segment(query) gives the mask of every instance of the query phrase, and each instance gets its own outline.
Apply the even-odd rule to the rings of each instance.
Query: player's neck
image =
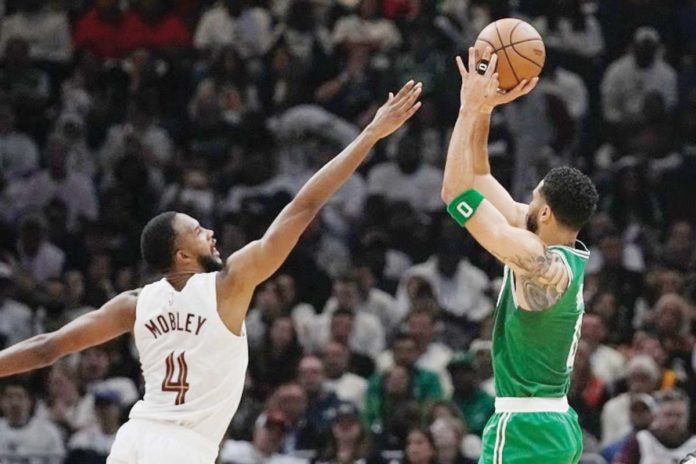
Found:
[[[194,274],[202,272],[202,270],[194,269],[174,269],[164,275],[167,280],[177,291],[181,291],[183,289],[187,282]]]
[[[541,240],[548,246],[559,245],[574,247],[577,237],[577,232],[553,227],[541,228],[538,234]]]

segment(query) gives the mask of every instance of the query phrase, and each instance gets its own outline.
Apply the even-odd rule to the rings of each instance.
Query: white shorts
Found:
[[[219,448],[197,433],[189,429],[176,425],[155,421],[139,419],[131,419],[119,429],[106,464],[214,464],[219,452]]]

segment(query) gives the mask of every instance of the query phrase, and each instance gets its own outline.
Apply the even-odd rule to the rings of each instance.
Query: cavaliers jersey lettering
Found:
[[[218,446],[239,404],[243,390],[248,358],[248,350],[244,325],[241,336],[234,335],[225,325],[218,313],[216,293],[216,273],[193,275],[179,292],[164,279],[145,286],[138,296],[134,337],[139,354],[145,385],[145,396],[131,409],[130,418],[154,420],[186,427]]]
[[[163,334],[169,333],[171,331],[175,331],[191,333],[198,336],[207,319],[190,313],[183,315],[178,312],[169,312],[163,315],[159,315],[145,323],[145,327],[151,332],[155,339]]]

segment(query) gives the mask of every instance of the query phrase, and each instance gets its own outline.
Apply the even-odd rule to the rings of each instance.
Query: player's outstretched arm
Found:
[[[225,301],[240,293],[245,294],[272,275],[284,262],[306,228],[329,198],[348,180],[377,142],[395,131],[414,115],[421,105],[418,101],[422,88],[422,84],[409,81],[396,95],[390,94],[388,100],[377,112],[374,118],[356,139],[338,155],[315,173],[301,189],[293,200],[282,210],[261,239],[252,242],[229,257],[219,278],[218,295]],[[238,313],[232,326],[240,328],[245,315],[246,304],[234,305],[245,310],[233,312]]]
[[[99,309],[86,314],[65,325],[57,331],[38,335],[0,351],[0,377],[7,376],[29,371],[51,365],[60,358],[68,354],[74,353],[106,342],[132,330],[135,320],[135,312],[137,297],[137,292],[125,292],[113,298]]]

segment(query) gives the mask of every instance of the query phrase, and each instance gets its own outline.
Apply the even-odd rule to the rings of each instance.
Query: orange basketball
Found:
[[[474,43],[480,57],[488,45],[498,54],[497,70],[499,77],[500,89],[507,90],[514,88],[522,79],[530,79],[539,75],[544,65],[546,53],[543,41],[536,29],[524,21],[514,18],[504,18],[490,24],[483,29]]]

